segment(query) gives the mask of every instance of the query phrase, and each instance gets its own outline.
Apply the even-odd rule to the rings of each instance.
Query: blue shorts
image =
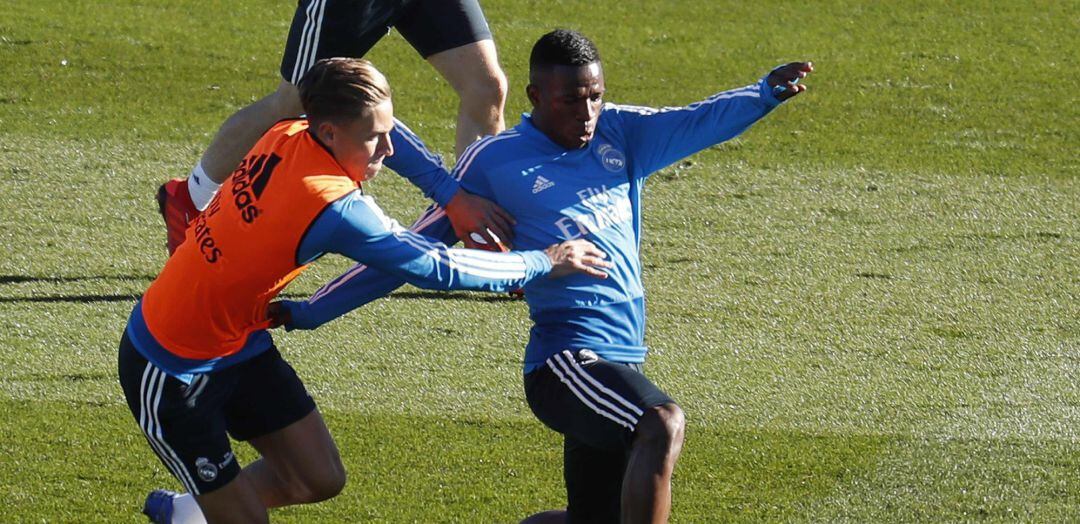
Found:
[[[569,522],[619,522],[622,483],[638,420],[647,409],[665,404],[674,404],[673,400],[642,374],[642,364],[617,363],[602,359],[588,349],[565,350],[550,357],[544,365],[525,375],[524,380],[526,397],[530,407],[539,420],[552,429],[564,435],[564,472],[568,501],[567,509]]]
[[[130,410],[155,454],[188,492],[194,495],[205,494],[225,486],[239,474],[241,467],[232,451],[229,436],[242,441],[272,433],[302,419],[315,409],[315,404],[294,370],[273,347],[254,358],[216,372],[198,375],[188,384],[168,375],[138,352],[125,333],[119,349],[118,365],[119,379]]]

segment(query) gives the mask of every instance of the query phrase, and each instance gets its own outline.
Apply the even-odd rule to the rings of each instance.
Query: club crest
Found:
[[[609,144],[603,144],[597,147],[597,151],[601,158],[601,162],[605,169],[611,172],[617,172],[623,170],[626,164],[626,160],[624,154]]]

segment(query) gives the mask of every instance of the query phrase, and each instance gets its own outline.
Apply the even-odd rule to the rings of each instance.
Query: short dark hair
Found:
[[[542,36],[533,46],[530,57],[530,74],[538,71],[556,66],[569,66],[574,67],[583,66],[600,61],[600,54],[594,43],[582,34],[576,31],[564,29],[557,29]]]
[[[385,77],[368,60],[351,58],[328,58],[317,61],[303,77],[298,86],[301,103],[309,121],[315,122],[348,120],[360,116],[365,109],[373,107],[391,99],[390,87]]]

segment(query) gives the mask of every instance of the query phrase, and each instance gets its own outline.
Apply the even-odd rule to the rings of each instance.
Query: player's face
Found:
[[[602,68],[598,61],[584,66],[555,66],[552,70],[541,72],[526,89],[533,106],[532,116],[534,124],[557,144],[570,149],[583,148],[593,137],[600,112],[605,86]]]
[[[320,138],[331,151],[334,157],[350,177],[361,182],[373,178],[381,168],[384,158],[394,155],[389,135],[394,126],[392,102],[388,101],[364,110],[358,118],[340,123],[323,122],[320,126]]]

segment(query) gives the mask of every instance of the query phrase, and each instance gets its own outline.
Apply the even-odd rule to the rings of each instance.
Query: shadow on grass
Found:
[[[150,282],[154,277],[150,275],[98,275],[54,276],[1,274],[0,279],[0,285],[11,285],[43,283],[48,284],[65,284],[85,282]],[[113,302],[129,302],[137,300],[141,294],[129,293],[98,294],[88,293],[33,294],[26,296],[0,296],[0,303],[90,303]]]
[[[0,297],[0,303],[62,303],[66,302],[77,303],[122,302],[133,302],[138,300],[143,295],[140,293],[128,293],[126,294],[84,294],[8,297]],[[308,298],[308,294],[283,294],[277,297],[281,299],[298,300],[302,300]]]
[[[21,275],[0,275],[0,284],[44,283],[66,283],[90,281],[149,281],[155,278],[151,275],[113,275],[69,276],[43,276]]]
[[[142,281],[148,283],[156,277],[149,275],[101,275],[79,276],[43,276],[0,274],[0,285],[9,284],[43,283],[60,284],[95,281],[109,282]],[[0,296],[0,303],[56,303],[65,302],[88,303],[133,301],[138,299],[142,294],[123,293],[121,294],[65,294],[34,296]],[[393,292],[389,297],[395,299],[413,300],[418,299],[443,300],[460,300],[491,303],[514,302],[521,299],[505,294],[500,294],[454,291],[456,292],[419,290]],[[310,297],[311,293],[282,293],[277,298],[291,300],[304,300]]]
[[[64,302],[83,303],[116,302],[134,302],[142,295],[136,294],[80,294],[78,295],[60,295],[17,297],[0,297],[0,303],[60,303]]]

